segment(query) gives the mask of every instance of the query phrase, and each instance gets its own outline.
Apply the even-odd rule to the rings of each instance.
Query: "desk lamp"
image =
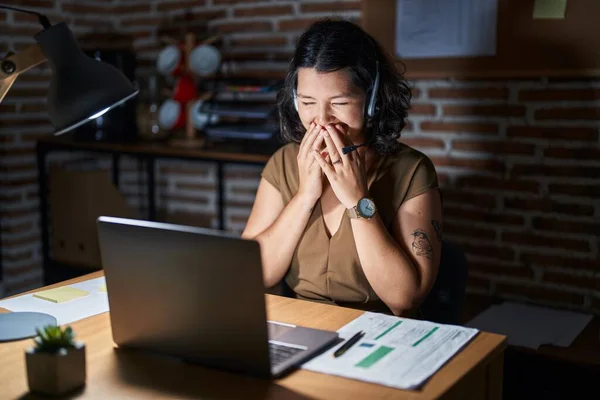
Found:
[[[138,92],[126,76],[113,66],[85,55],[79,46],[73,34],[64,22],[52,26],[47,17],[39,13],[12,7],[0,5],[0,9],[6,9],[36,15],[44,29],[33,36],[37,43],[28,47],[16,54],[10,54],[5,58],[0,60],[0,104],[20,73],[48,60],[52,73],[47,102],[47,110],[55,130],[55,135],[60,135],[91,121],[117,106],[136,96]],[[48,324],[56,325],[58,321],[52,316],[44,313],[24,312],[0,313],[0,341],[16,340],[36,336],[35,329]]]

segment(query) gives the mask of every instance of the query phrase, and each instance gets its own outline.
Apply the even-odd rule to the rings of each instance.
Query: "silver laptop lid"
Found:
[[[113,339],[120,346],[143,349],[174,356],[224,369],[250,373],[262,377],[270,377],[270,368],[263,282],[259,246],[257,242],[247,240],[215,230],[121,218],[100,217],[98,221],[99,243],[108,292]]]

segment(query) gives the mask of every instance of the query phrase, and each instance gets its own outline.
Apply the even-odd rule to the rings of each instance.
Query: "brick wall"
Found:
[[[402,139],[432,157],[444,187],[445,236],[461,244],[470,261],[469,291],[600,312],[600,262],[598,258],[600,221],[600,80],[511,79],[507,80],[415,80],[410,123]],[[139,80],[153,73],[154,61],[160,47],[159,34],[176,32],[186,18],[206,22],[210,31],[222,34],[225,60],[234,61],[237,72],[267,76],[282,75],[299,32],[315,19],[333,14],[360,21],[360,1],[243,1],[221,0],[191,1],[56,1],[33,0],[12,2],[47,12],[56,21],[64,18],[78,35],[113,30],[131,37],[137,53]],[[0,145],[2,149],[0,200],[3,209],[2,238],[7,292],[16,292],[38,284],[40,251],[33,149],[35,136],[51,132],[43,108],[43,97],[47,82],[47,70],[43,68],[24,74],[1,106]],[[198,224],[215,224],[215,169],[209,164],[171,162],[158,165],[159,205],[167,219],[194,215]],[[239,232],[245,224],[259,179],[260,168],[230,166],[226,172],[227,215],[228,229]],[[10,31],[10,37],[1,41],[2,50],[22,47],[37,27],[30,18],[0,11],[0,23]],[[128,162],[122,188],[133,206],[143,206],[143,180],[134,161]],[[182,7],[190,7],[188,18]]]

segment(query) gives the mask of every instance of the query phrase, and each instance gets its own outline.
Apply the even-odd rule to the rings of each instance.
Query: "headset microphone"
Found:
[[[366,111],[366,117],[371,118],[375,115],[376,109],[377,94],[380,80],[379,67],[379,63],[380,62],[376,61],[376,74],[369,101]],[[342,147],[342,151],[344,155],[356,150],[357,148],[368,145],[371,140],[361,144]]]

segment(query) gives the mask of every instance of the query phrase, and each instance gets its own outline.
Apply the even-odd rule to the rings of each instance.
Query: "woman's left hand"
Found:
[[[319,133],[324,136],[330,163],[319,152],[313,151],[313,155],[327,178],[335,194],[340,202],[348,209],[356,206],[359,200],[368,194],[365,163],[364,156],[356,150],[344,155],[342,149],[345,145],[343,141],[344,135],[341,125],[332,125],[330,124],[325,127],[327,129]]]

